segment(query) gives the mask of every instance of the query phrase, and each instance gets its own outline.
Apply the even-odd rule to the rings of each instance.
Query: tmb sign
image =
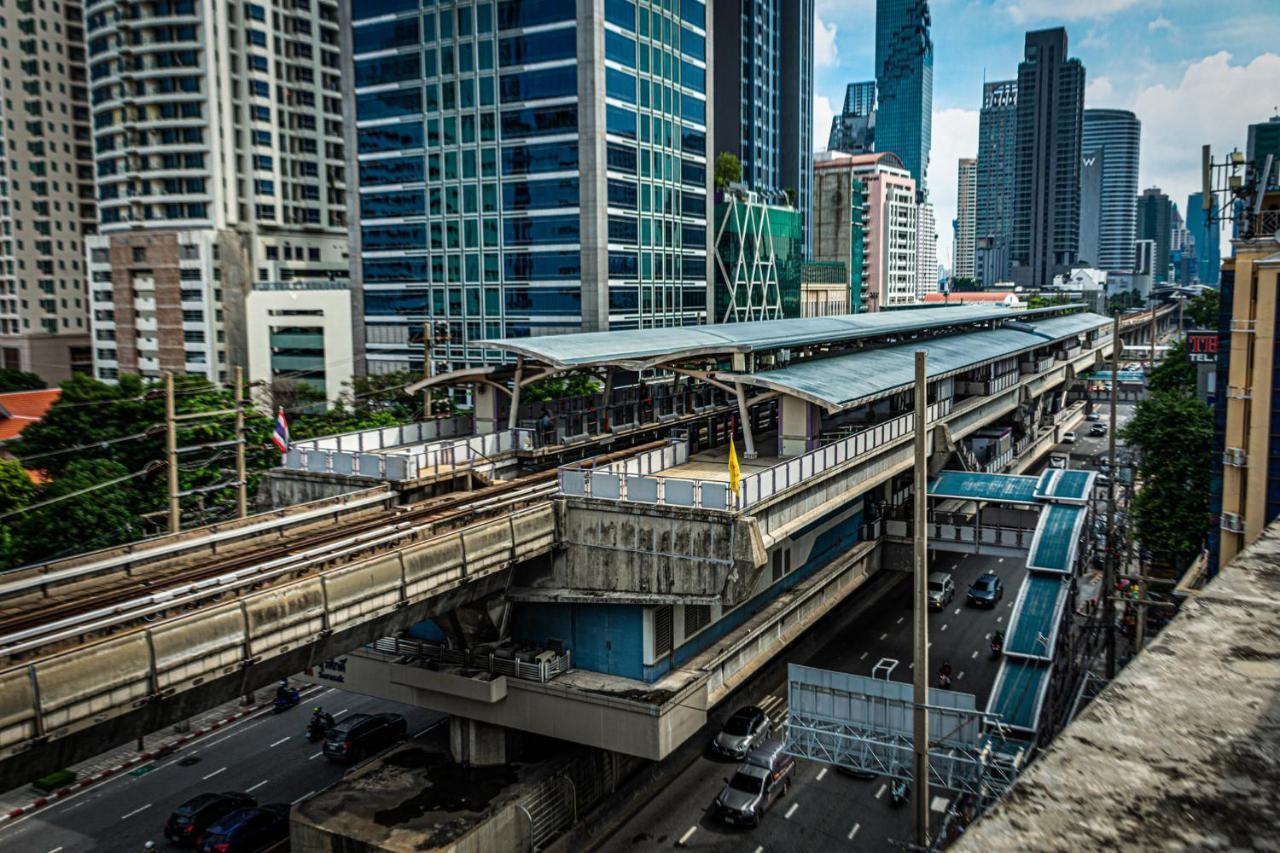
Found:
[[[1195,363],[1215,363],[1218,350],[1218,335],[1216,331],[1192,330],[1186,334],[1187,347],[1190,360]]]

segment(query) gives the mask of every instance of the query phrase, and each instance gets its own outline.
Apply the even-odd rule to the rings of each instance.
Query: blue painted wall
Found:
[[[413,625],[405,632],[411,637],[420,640],[434,642],[444,642],[445,638],[445,634],[434,621],[429,619]]]
[[[513,614],[511,634],[515,640],[536,645],[544,644],[551,636],[565,640],[571,649],[573,667],[638,679],[644,678],[643,655],[643,609],[637,605],[558,604],[526,604],[518,604]]]

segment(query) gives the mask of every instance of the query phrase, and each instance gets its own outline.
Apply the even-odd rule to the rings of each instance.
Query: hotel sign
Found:
[[[1216,331],[1196,330],[1187,331],[1186,341],[1189,358],[1194,363],[1215,363],[1218,350],[1218,335]]]

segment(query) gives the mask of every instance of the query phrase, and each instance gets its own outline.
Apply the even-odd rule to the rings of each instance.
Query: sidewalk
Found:
[[[167,753],[186,741],[238,719],[246,717],[265,708],[267,703],[244,705],[241,700],[235,700],[218,706],[179,725],[157,731],[144,739],[143,749],[139,750],[136,742],[119,747],[67,768],[76,773],[76,780],[62,791],[79,790],[118,773],[146,766],[155,752]],[[66,793],[44,793],[28,784],[0,794],[0,822],[45,804],[45,799],[54,799]],[[299,685],[305,690],[307,685]]]

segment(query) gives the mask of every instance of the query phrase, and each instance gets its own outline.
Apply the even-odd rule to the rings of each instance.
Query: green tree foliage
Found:
[[[92,488],[126,476],[130,473],[122,464],[106,459],[75,459],[67,465],[62,475],[50,485],[41,500],[62,499],[50,505],[27,513],[21,525],[22,555],[25,561],[30,562],[123,543],[138,537],[142,532],[134,503],[137,494],[126,481],[98,488]]]
[[[24,468],[16,460],[0,458],[0,516],[23,508],[31,502],[36,492],[35,486]],[[0,520],[0,567],[13,565],[19,561],[20,554],[18,550],[21,539],[15,533],[14,522],[20,517],[10,516]]]
[[[1201,549],[1208,523],[1212,436],[1212,410],[1195,397],[1195,367],[1188,359],[1184,344],[1170,349],[1164,362],[1152,371],[1148,397],[1138,404],[1133,418],[1120,435],[1136,451],[1141,488],[1133,498],[1132,507],[1138,539],[1157,561],[1181,570]]]
[[[1217,329],[1219,318],[1219,291],[1212,289],[1208,289],[1198,296],[1193,298],[1186,303],[1185,310],[1185,317],[1191,328],[1208,329]]]
[[[524,387],[521,392],[521,400],[531,402],[544,402],[569,397],[584,396],[600,392],[604,386],[599,380],[591,376],[583,374],[572,374],[565,376],[549,377]]]
[[[1145,301],[1142,297],[1141,292],[1135,288],[1129,291],[1120,293],[1110,297],[1108,301],[1109,312],[1114,315],[1135,308],[1144,307]]]
[[[737,156],[730,152],[721,152],[716,156],[714,168],[714,185],[717,190],[725,190],[730,183],[740,181],[742,172],[741,164]]]
[[[1027,300],[1027,305],[1028,309],[1033,309],[1068,304],[1069,300],[1067,296],[1063,294],[1049,296],[1038,294],[1031,294]]]
[[[0,370],[0,393],[20,391],[39,390],[47,387],[45,382],[37,374],[6,368]]]
[[[975,279],[968,277],[956,277],[951,280],[950,292],[976,292],[980,290],[979,284]]]

